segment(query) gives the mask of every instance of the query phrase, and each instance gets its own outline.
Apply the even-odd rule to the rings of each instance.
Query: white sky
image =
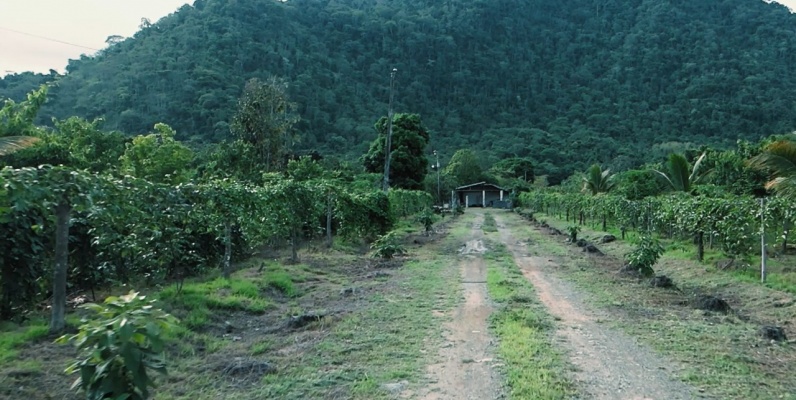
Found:
[[[182,0],[0,0],[0,77],[12,72],[34,71],[47,73],[51,68],[63,73],[69,59],[79,58],[81,54],[94,54],[94,50],[68,45],[11,31],[16,31],[71,43],[95,49],[106,48],[105,39],[112,35],[131,36],[137,31],[143,17],[149,18],[153,23],[162,17],[175,11],[184,4],[194,2]]]
[[[47,73],[51,68],[63,73],[69,59],[79,58],[81,54],[94,54],[94,50],[68,45],[54,41],[31,36],[35,35],[96,49],[104,49],[106,38],[111,35],[132,36],[137,30],[142,18],[149,18],[153,23],[162,17],[177,10],[180,6],[193,1],[177,0],[0,0],[0,77],[8,73],[30,71]],[[796,9],[796,0],[778,0],[792,9]]]

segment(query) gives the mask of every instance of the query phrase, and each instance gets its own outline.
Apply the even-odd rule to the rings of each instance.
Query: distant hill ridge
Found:
[[[77,115],[89,118],[105,116],[107,128],[132,133],[148,132],[156,122],[168,122],[185,139],[202,142],[228,138],[228,122],[247,78],[277,76],[289,81],[291,97],[300,107],[302,148],[354,159],[375,136],[372,123],[387,111],[389,72],[397,67],[396,112],[418,112],[432,132],[432,145],[448,158],[456,148],[471,147],[483,153],[486,162],[510,155],[533,157],[540,171],[560,178],[595,161],[621,169],[693,143],[718,146],[796,129],[796,18],[783,6],[756,0],[571,0],[564,2],[544,0],[293,0],[285,2],[254,0],[198,0],[94,56],[72,61],[43,112],[42,120]],[[0,79],[0,97],[17,97],[49,77],[25,73]]]

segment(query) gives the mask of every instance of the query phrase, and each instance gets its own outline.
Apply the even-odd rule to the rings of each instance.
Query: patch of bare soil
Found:
[[[71,346],[58,345],[53,342],[54,338],[49,338],[40,343],[26,348],[20,352],[18,359],[30,362],[33,360],[33,364],[10,365],[0,371],[0,399],[19,399],[34,400],[43,399],[76,400],[80,398],[76,392],[69,389],[77,376],[66,376],[63,372],[67,364],[76,354],[76,350]]]
[[[546,258],[527,256],[526,246],[507,229],[505,221],[509,216],[502,214],[496,214],[501,240],[511,252],[524,275],[535,287],[541,301],[552,315],[560,321],[557,335],[561,340],[560,344],[568,353],[570,362],[578,368],[575,378],[584,399],[690,399],[694,397],[691,389],[681,382],[672,379],[672,373],[680,368],[664,360],[622,332],[600,325],[598,321],[607,317],[589,309],[583,296],[568,283],[548,273],[557,267]]]
[[[488,331],[488,319],[493,310],[488,297],[486,282],[486,264],[481,256],[486,250],[481,239],[482,235],[479,222],[474,224],[472,230],[473,240],[468,241],[462,248],[460,266],[464,300],[452,313],[450,322],[446,323],[446,343],[438,350],[442,362],[428,366],[428,372],[433,384],[421,392],[419,398],[425,400],[463,400],[468,399],[477,400],[498,399],[503,397],[499,375],[494,368],[494,342]]]

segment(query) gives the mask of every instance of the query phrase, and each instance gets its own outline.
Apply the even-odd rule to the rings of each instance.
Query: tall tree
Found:
[[[423,189],[423,180],[428,170],[428,162],[426,151],[430,137],[427,129],[423,126],[420,116],[416,114],[394,113],[390,175],[390,186],[400,188],[415,190]],[[362,158],[363,165],[368,172],[377,173],[383,173],[388,122],[387,117],[381,117],[374,126],[379,135],[371,144],[369,150]]]
[[[452,157],[450,161],[443,171],[445,175],[452,176],[456,181],[457,186],[468,184],[477,183],[484,179],[483,172],[478,157],[474,151],[470,149],[459,149]]]
[[[194,158],[194,152],[174,138],[176,132],[167,125],[160,123],[155,125],[155,133],[144,136],[137,136],[128,144],[121,158],[122,169],[134,176],[154,182],[175,184],[187,181],[193,173],[190,169],[190,165]]]
[[[237,113],[233,116],[230,127],[232,134],[238,139],[254,147],[264,171],[263,172],[280,170],[284,168],[287,151],[292,145],[295,138],[293,127],[299,119],[295,112],[297,105],[289,101],[286,83],[276,78],[263,82],[255,78],[248,81],[245,87],[244,92],[238,103]]]
[[[526,182],[533,182],[534,178],[534,170],[533,163],[529,158],[515,157],[502,159],[496,163],[490,168],[490,172],[499,178],[506,179],[520,179]]]

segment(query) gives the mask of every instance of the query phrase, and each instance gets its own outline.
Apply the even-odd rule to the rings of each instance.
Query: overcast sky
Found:
[[[153,22],[175,11],[181,6],[192,1],[178,0],[0,0],[0,76],[13,72],[33,71],[38,72],[47,72],[52,68],[62,73],[70,58],[79,58],[81,54],[93,54],[96,50],[104,48],[106,38],[111,35],[132,36],[138,29],[142,18],[148,18]],[[64,44],[56,41],[67,42],[87,48]]]
[[[131,36],[136,32],[142,18],[148,18],[153,22],[176,10],[181,6],[192,1],[176,0],[0,0],[0,76],[13,72],[33,71],[38,72],[47,72],[52,68],[62,73],[70,58],[78,58],[82,54],[92,54],[97,50],[106,46],[105,41],[107,37],[112,35]],[[796,10],[796,0],[780,0],[781,3]]]

